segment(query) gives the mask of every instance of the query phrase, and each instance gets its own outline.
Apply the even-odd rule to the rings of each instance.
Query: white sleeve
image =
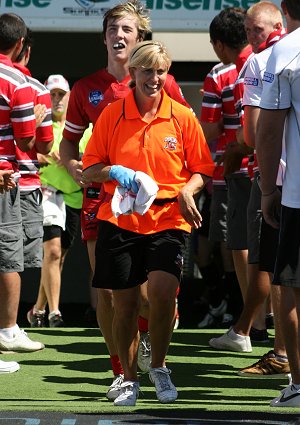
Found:
[[[259,106],[261,98],[262,88],[262,81],[258,62],[255,55],[251,60],[248,66],[245,74],[244,85],[243,106]]]
[[[291,88],[288,76],[288,72],[285,72],[285,68],[280,67],[280,65],[282,54],[282,49],[276,49],[277,46],[275,45],[267,63],[266,71],[264,72],[263,79],[263,87],[262,98],[260,103],[260,107],[264,109],[276,110],[277,109],[286,109],[290,108],[291,104]]]

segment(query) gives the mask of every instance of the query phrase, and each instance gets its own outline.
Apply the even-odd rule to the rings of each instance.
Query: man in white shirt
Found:
[[[263,79],[264,83],[258,122],[256,144],[258,161],[261,175],[262,209],[266,222],[275,228],[279,228],[279,218],[280,198],[282,203],[281,211],[279,245],[273,282],[280,285],[282,295],[280,307],[281,320],[285,322],[284,337],[291,370],[292,380],[291,384],[281,392],[279,396],[273,399],[269,405],[276,407],[300,407],[300,355],[297,341],[299,337],[298,323],[291,319],[295,304],[299,322],[300,306],[300,229],[300,189],[298,177],[300,161],[300,4],[297,0],[284,0],[281,6],[287,22],[288,35],[275,45],[268,61]],[[283,184],[282,199],[276,185],[277,172],[281,157],[283,136],[286,147],[287,165]]]

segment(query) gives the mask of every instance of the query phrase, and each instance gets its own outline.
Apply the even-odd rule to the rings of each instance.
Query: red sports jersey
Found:
[[[46,87],[37,80],[31,77],[30,71],[26,67],[19,65],[21,64],[14,63],[14,67],[27,76],[33,91],[35,104],[44,104],[47,109],[47,114],[43,122],[36,130],[36,141],[50,143],[53,139],[53,134],[51,114],[51,99],[49,91]],[[39,175],[39,166],[35,146],[30,151],[24,152],[17,147],[16,148],[16,157],[21,176],[19,183],[20,191],[32,191],[42,186]]]
[[[35,136],[36,127],[35,118],[33,109],[34,103],[33,93],[27,77],[14,68],[12,62],[7,56],[0,54],[0,108],[1,112],[0,117],[0,169],[18,169],[16,161],[16,152],[14,138],[25,138]]]
[[[119,82],[105,69],[101,69],[95,73],[81,79],[75,83],[71,91],[66,120],[63,136],[67,139],[75,142],[79,142],[86,128],[87,128],[91,122],[94,126],[103,109],[110,103],[120,98],[124,98],[130,90],[128,84],[131,78],[128,75],[123,81]],[[185,106],[190,107],[183,97],[182,93],[173,76],[168,75],[165,86],[165,90],[169,96]]]
[[[242,105],[243,94],[244,90],[244,77],[248,62],[254,54],[250,45],[248,45],[240,54],[238,58],[236,63],[238,74],[238,76],[233,89],[235,108],[238,115],[239,116],[240,126],[244,125]],[[238,173],[248,176],[252,177],[253,173],[253,156],[245,156],[243,159],[240,171]]]
[[[201,121],[209,123],[215,123],[223,119],[224,129],[224,134],[218,138],[217,143],[215,162],[217,163],[220,157],[224,152],[226,144],[236,140],[236,130],[239,126],[239,120],[234,105],[233,87],[238,75],[235,64],[226,65],[219,63],[211,69],[211,70],[204,80],[204,91],[201,114]],[[213,176],[213,185],[225,185],[224,174],[224,168],[223,163],[219,165],[216,165]]]

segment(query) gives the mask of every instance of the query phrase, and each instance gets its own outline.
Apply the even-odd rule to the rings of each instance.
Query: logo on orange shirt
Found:
[[[177,140],[175,137],[169,136],[164,139],[165,144],[164,148],[170,150],[170,151],[174,151],[176,150]]]

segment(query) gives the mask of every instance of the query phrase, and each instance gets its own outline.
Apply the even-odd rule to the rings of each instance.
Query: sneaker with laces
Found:
[[[27,313],[27,319],[30,324],[31,327],[34,328],[41,327],[45,327],[45,311],[44,313],[40,313],[34,312],[34,307],[29,311]]]
[[[0,374],[12,373],[18,371],[20,368],[19,364],[16,362],[15,361],[7,362],[0,360]]]
[[[50,328],[63,327],[65,326],[64,322],[62,318],[62,315],[58,313],[58,314],[53,315],[49,317],[49,326]]]
[[[252,352],[252,348],[251,341],[249,336],[243,336],[236,333],[234,331],[231,327],[228,332],[217,338],[213,338],[209,340],[209,345],[214,348],[221,350],[240,352]]]
[[[0,352],[5,352],[9,351],[16,352],[32,352],[41,350],[45,348],[44,344],[37,341],[33,341],[29,338],[24,330],[20,330],[20,332],[15,335],[12,339],[8,339],[0,335]]]
[[[121,390],[120,394],[114,401],[114,405],[117,406],[135,406],[139,393],[139,383],[135,381],[124,381],[121,385]]]
[[[149,377],[152,383],[154,383],[156,389],[156,393],[158,400],[162,403],[169,403],[173,402],[177,399],[178,395],[177,390],[175,386],[172,382],[170,378],[171,370],[165,367],[158,368],[151,368],[149,372]]]
[[[281,391],[280,395],[272,400],[271,399],[270,406],[273,407],[300,407],[300,389],[298,390],[295,388],[293,384],[287,387],[283,390]]]
[[[151,364],[151,353],[150,336],[148,332],[140,332],[140,338],[138,350],[138,365],[139,369],[143,372],[149,372],[149,371]]]
[[[212,307],[210,304],[208,312],[201,321],[201,322],[198,323],[197,327],[200,329],[206,328],[215,324],[218,322],[220,322],[227,308],[227,302],[224,298],[218,307]]]
[[[260,330],[253,327],[251,327],[249,335],[252,342],[267,343],[269,343],[270,342],[269,337],[267,330],[268,329],[262,329]]]
[[[248,367],[242,369],[238,371],[238,375],[244,377],[267,378],[283,378],[288,377],[290,371],[289,362],[282,362],[276,359],[276,353],[272,350],[262,356],[262,357],[259,361]]]
[[[121,391],[121,384],[122,384],[124,379],[124,375],[120,374],[114,377],[113,381],[108,390],[106,394],[106,396],[109,400],[113,401],[120,395]]]

